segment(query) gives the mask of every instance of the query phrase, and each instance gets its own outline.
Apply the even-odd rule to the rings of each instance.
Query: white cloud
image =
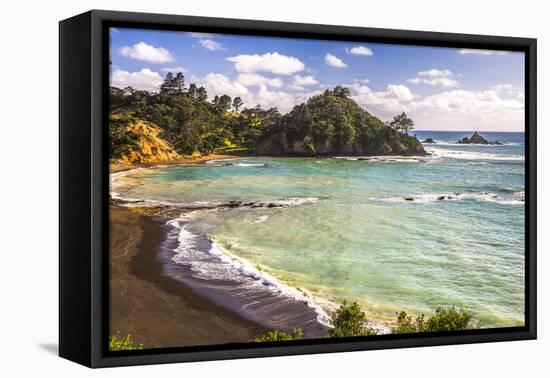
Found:
[[[249,93],[248,89],[242,84],[236,81],[231,80],[226,76],[222,74],[214,73],[210,73],[203,78],[199,78],[192,81],[199,81],[199,84],[205,87],[207,91],[212,99],[215,95],[221,95],[226,94],[232,97],[239,96],[243,96]]]
[[[281,54],[277,52],[272,52],[261,55],[256,54],[250,55],[245,54],[229,57],[226,59],[234,64],[236,71],[246,73],[267,72],[275,74],[288,75],[305,70],[305,64],[301,62],[298,58]]]
[[[409,88],[403,85],[389,84],[386,89],[385,94],[386,98],[394,98],[400,101],[410,101],[417,97],[417,96],[412,93]]]
[[[208,38],[210,39],[214,37],[214,34],[208,33],[190,32],[186,33],[188,34],[192,37],[197,38]]]
[[[493,86],[489,89],[496,91],[499,95],[503,95],[517,98],[524,99],[525,91],[523,87],[516,86],[511,84],[498,84]]]
[[[373,53],[371,49],[367,47],[361,46],[356,46],[348,50],[348,53],[356,55],[371,56],[373,55]]]
[[[418,72],[419,77],[420,76],[427,76],[432,78],[441,77],[448,77],[453,76],[453,72],[447,69],[442,70],[434,69],[429,69],[431,70],[427,70]]]
[[[245,86],[253,86],[268,85],[274,87],[279,88],[283,86],[283,81],[278,78],[271,78],[263,76],[258,74],[248,73],[242,73],[237,76],[238,82]]]
[[[352,89],[352,98],[358,103],[369,111],[378,116],[388,118],[389,116],[402,111],[407,111],[408,109],[407,103],[412,100],[418,97],[411,92],[409,88],[403,85],[393,84],[389,84],[384,91],[374,91],[367,85],[359,83],[354,83],[350,85],[350,89]]]
[[[155,47],[144,42],[140,42],[132,46],[125,46],[120,49],[120,53],[124,56],[132,59],[154,63],[165,63],[174,61],[174,57],[169,51],[162,47]]]
[[[431,69],[429,70],[421,71],[416,74],[418,75],[416,78],[408,79],[407,82],[414,84],[418,84],[422,83],[434,86],[451,87],[455,87],[458,85],[458,81],[453,77],[455,76],[451,70],[445,69],[441,70],[437,69]]]
[[[497,55],[505,55],[508,53],[505,51],[492,50],[472,49],[460,49],[459,51],[458,49],[458,54],[463,55],[480,55],[484,56]]]
[[[410,102],[409,108],[413,117],[418,116],[417,124],[420,128],[429,129],[452,129],[471,130],[475,129],[488,130],[522,130],[524,123],[524,100],[516,96],[507,98],[501,93],[501,89],[492,89],[480,91],[458,90],[447,91],[426,97],[422,100]]]
[[[294,78],[293,84],[297,86],[304,86],[315,85],[319,83],[319,82],[315,77],[311,75],[303,76],[299,75],[295,75]]]
[[[217,42],[212,39],[199,39],[199,44],[206,49],[212,51],[216,51],[225,50],[224,46],[218,42]]]
[[[347,65],[339,58],[332,54],[328,53],[327,52],[324,59],[326,64],[334,67],[343,68],[347,67]]]
[[[260,87],[259,91],[253,94],[247,99],[250,104],[259,104],[267,108],[276,107],[283,113],[289,112],[294,106],[304,102],[310,97],[322,93],[319,91],[304,92],[294,93],[290,93],[282,91],[270,91],[265,85]]]
[[[181,66],[177,66],[175,67],[165,67],[161,68],[161,71],[166,72],[170,72],[175,73],[182,72],[184,73],[188,71],[183,67]]]
[[[370,79],[368,78],[364,79],[353,79],[352,81],[355,83],[363,83],[368,84],[370,81]]]
[[[157,92],[164,79],[156,72],[154,72],[147,68],[145,68],[137,72],[130,72],[119,69],[114,70],[111,75],[110,85],[120,88],[124,88],[130,86],[136,89]]]
[[[191,80],[200,86],[204,86],[208,92],[211,101],[215,95],[221,95],[226,94],[232,97],[239,96],[242,98],[245,107],[252,107],[258,104],[265,108],[277,107],[283,113],[290,111],[296,105],[304,102],[311,96],[321,93],[320,91],[296,92],[288,92],[280,90],[274,90],[270,89],[268,84],[264,83],[257,83],[257,91],[254,87],[248,88],[239,80],[244,78],[239,76],[234,80],[222,74],[216,73],[211,73],[203,77],[192,77]],[[255,78],[251,75],[248,79]]]

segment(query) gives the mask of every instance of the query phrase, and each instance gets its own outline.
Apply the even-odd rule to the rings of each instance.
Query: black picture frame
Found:
[[[59,45],[59,155],[59,352],[60,356],[89,367],[102,367],[304,354],[519,340],[536,339],[536,230],[536,39],[477,35],[428,32],[214,18],[93,10],[60,22]],[[109,225],[108,192],[109,176],[107,146],[109,68],[108,63],[109,27],[121,27],[270,36],[427,46],[452,47],[520,51],[525,53],[526,212],[525,295],[525,326],[464,331],[441,334],[387,335],[341,339],[306,340],[271,343],[253,343],[108,352],[108,277]]]

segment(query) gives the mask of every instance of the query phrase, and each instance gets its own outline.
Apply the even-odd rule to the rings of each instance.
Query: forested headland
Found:
[[[425,151],[417,138],[407,133],[414,128],[414,122],[404,113],[397,115],[389,122],[384,122],[361,107],[352,99],[350,89],[338,86],[311,97],[304,103],[297,105],[287,114],[281,114],[277,108],[264,109],[260,105],[245,107],[241,97],[232,98],[227,95],[217,95],[210,101],[206,89],[193,83],[187,86],[182,72],[176,74],[168,73],[158,92],[149,92],[130,88],[110,88],[109,130],[110,142],[110,161],[132,163],[176,160],[182,156],[199,155],[204,156],[215,152],[225,154],[291,156],[375,155],[426,155]]]

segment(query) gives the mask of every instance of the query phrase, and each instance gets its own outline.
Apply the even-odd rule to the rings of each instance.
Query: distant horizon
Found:
[[[473,133],[477,131],[478,133],[482,133],[486,132],[491,133],[525,133],[525,131],[505,130],[504,131],[500,130],[482,130],[478,129],[472,130],[436,130],[430,129],[432,130],[422,129],[413,129],[413,130],[409,132],[409,134],[413,134],[416,132],[433,132],[452,133],[456,133],[460,132],[467,133]]]

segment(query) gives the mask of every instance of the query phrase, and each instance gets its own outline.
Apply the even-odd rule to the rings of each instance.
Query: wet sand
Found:
[[[163,223],[130,209],[112,205],[110,209],[111,234],[110,249],[110,330],[110,334],[132,335],[133,342],[143,344],[145,348],[184,346],[247,342],[265,333],[266,329],[232,311],[220,306],[177,281],[163,274],[163,268],[157,256],[158,247],[165,239]]]

